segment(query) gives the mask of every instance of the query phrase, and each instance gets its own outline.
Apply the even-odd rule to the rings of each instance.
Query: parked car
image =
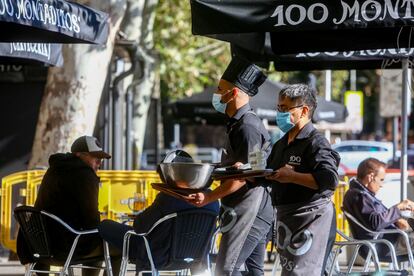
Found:
[[[369,157],[376,158],[383,162],[387,163],[392,160],[393,156],[393,144],[389,142],[367,141],[365,140],[348,140],[332,145],[332,148],[338,152],[341,158],[340,167],[340,174],[345,174],[349,170],[356,170],[360,162]]]

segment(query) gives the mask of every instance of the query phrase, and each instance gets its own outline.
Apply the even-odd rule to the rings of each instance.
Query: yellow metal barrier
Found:
[[[101,185],[99,193],[99,209],[102,215],[101,219],[110,219],[118,221],[125,220],[125,217],[152,204],[158,191],[152,189],[151,183],[160,183],[159,175],[154,171],[112,171],[102,170],[97,172],[101,180]],[[13,217],[13,210],[19,204],[34,205],[36,199],[38,188],[45,172],[44,170],[33,170],[20,172],[7,176],[2,179],[1,194],[1,208],[0,223],[1,225],[0,242],[7,248],[15,251],[16,245],[17,226]],[[347,190],[347,184],[341,183],[335,193],[334,200],[337,211],[337,227],[345,233],[349,233],[347,224],[340,209],[345,191]],[[219,182],[214,182],[212,186],[213,189],[218,186]]]
[[[99,209],[102,215],[102,219],[105,218],[120,221],[126,218],[124,217],[148,206],[153,202],[157,193],[150,184],[160,182],[157,172],[151,171],[103,171],[97,172],[101,179],[101,185],[99,195]],[[45,172],[44,170],[33,170],[20,172],[7,176],[2,179],[1,195],[1,210],[0,221],[1,227],[0,242],[7,248],[15,251],[16,245],[17,226],[13,217],[13,211],[16,206],[22,204],[33,206],[36,199],[38,188]],[[145,200],[136,205],[138,195]]]
[[[344,196],[349,187],[348,180],[346,177],[345,181],[341,181],[338,186],[335,192],[333,197],[333,201],[335,205],[336,211],[336,219],[337,229],[341,230],[344,233],[349,236],[349,228],[348,223],[344,216],[343,211],[342,213],[341,207],[343,203]],[[338,241],[342,241],[344,240],[340,235],[336,235],[336,240]]]

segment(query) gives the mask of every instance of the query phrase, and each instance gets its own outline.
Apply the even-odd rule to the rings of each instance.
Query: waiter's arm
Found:
[[[281,183],[292,183],[307,187],[311,189],[324,191],[325,190],[334,190],[338,182],[338,177],[337,168],[340,159],[338,153],[331,149],[329,142],[322,136],[315,136],[305,156],[308,156],[308,164],[311,169],[311,173],[302,173],[296,172],[292,166],[286,165],[280,168],[272,175],[266,178],[268,179],[277,181]]]
[[[332,149],[328,141],[322,134],[318,134],[312,141],[309,154],[312,156],[309,166],[313,177],[318,184],[320,191],[331,190],[335,190],[339,180],[338,172],[337,171],[340,160],[339,154]]]
[[[247,183],[243,180],[227,180],[223,182],[222,181],[221,185],[214,190],[208,193],[202,192],[190,195],[188,196],[192,199],[189,202],[199,207],[201,207],[224,197],[238,190]]]
[[[285,165],[285,166],[278,169],[275,173],[270,176],[266,178],[270,180],[275,180],[281,183],[293,183],[307,187],[315,190],[319,189],[319,186],[311,173],[303,173],[295,172],[293,168],[289,165]]]
[[[248,163],[248,153],[253,150],[256,145],[262,148],[262,137],[260,133],[257,128],[250,124],[242,124],[240,128],[236,130],[229,135],[229,140],[230,140],[233,153],[232,159],[242,163]],[[235,192],[245,185],[247,181],[241,180],[227,180],[222,182],[220,186],[213,191],[209,193],[197,193],[189,196],[193,199],[188,202],[200,207],[224,197]]]

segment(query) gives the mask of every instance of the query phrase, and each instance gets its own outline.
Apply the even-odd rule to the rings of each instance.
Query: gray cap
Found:
[[[103,150],[101,145],[97,139],[98,138],[96,138],[92,136],[81,136],[74,141],[71,147],[71,152],[74,153],[79,152],[88,153],[96,157],[101,158],[110,159],[112,155],[110,155]]]

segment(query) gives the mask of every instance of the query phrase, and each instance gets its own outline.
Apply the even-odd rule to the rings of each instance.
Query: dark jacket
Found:
[[[380,231],[386,229],[396,229],[397,227],[394,223],[401,218],[401,214],[398,208],[394,206],[388,209],[377,197],[365,187],[356,179],[352,179],[350,182],[350,187],[344,196],[343,209],[352,215],[367,228],[376,231]],[[353,223],[349,220],[350,229],[354,237],[358,239],[372,239],[373,235],[364,230]],[[388,234],[381,237],[389,240],[393,243],[395,243],[398,237],[396,234]],[[383,255],[383,252],[388,252],[388,250],[384,248],[380,248],[379,255]]]
[[[49,159],[49,168],[46,172],[41,183],[35,203],[35,207],[53,214],[60,218],[69,225],[76,230],[83,230],[96,228],[100,221],[100,217],[98,207],[99,184],[100,180],[92,168],[85,163],[81,159],[70,153],[64,154],[53,154]],[[51,247],[57,258],[66,256],[72,243],[73,235],[69,233],[57,224],[48,220],[47,225],[50,235]],[[75,255],[86,255],[98,246],[101,242],[98,236],[95,238],[80,239],[79,250],[78,248]],[[31,261],[24,258],[25,251],[21,238],[18,237],[18,244],[17,251],[22,264]]]
[[[137,215],[134,221],[134,230],[138,233],[146,233],[153,225],[157,221],[161,218],[169,214],[184,210],[195,209],[199,209],[182,200],[180,200],[161,192],[156,197],[153,203],[141,213]],[[168,262],[171,245],[172,235],[172,229],[173,225],[170,219],[154,230],[151,235],[151,250],[156,266],[163,266]],[[148,260],[142,238],[138,240],[137,260],[137,265],[140,269],[149,267]],[[203,209],[210,210],[219,213],[219,203],[216,201],[201,208]]]

